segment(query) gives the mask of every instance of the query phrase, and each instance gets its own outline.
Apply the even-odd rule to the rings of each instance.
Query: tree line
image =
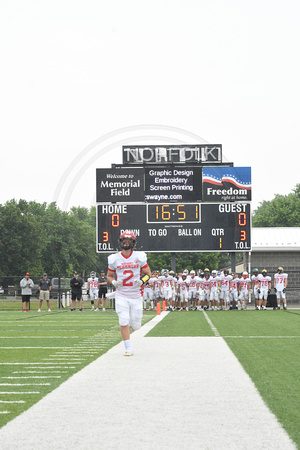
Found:
[[[13,199],[0,206],[0,276],[19,276],[29,271],[32,276],[40,276],[44,271],[53,276],[72,276],[74,269],[84,275],[88,275],[93,270],[99,272],[100,268],[107,269],[107,254],[96,254],[96,208],[74,207],[68,212],[60,210],[55,203],[38,203],[34,201],[18,200]],[[253,215],[252,225],[257,227],[294,226],[300,226],[300,184],[298,184],[292,193],[286,196],[278,195],[271,201],[263,201]],[[214,253],[191,252],[176,254],[176,269],[220,268],[230,265],[230,254],[213,252]],[[148,261],[152,270],[171,267],[171,253],[148,253]],[[237,262],[242,259],[237,254]]]

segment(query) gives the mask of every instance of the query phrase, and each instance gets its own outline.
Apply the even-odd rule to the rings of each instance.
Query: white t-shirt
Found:
[[[143,294],[143,289],[135,284],[136,280],[140,279],[141,275],[142,269],[148,267],[147,260],[147,256],[145,252],[134,251],[126,258],[121,251],[108,257],[108,270],[115,273],[117,281],[122,283],[120,287],[118,287],[116,294],[118,296],[140,299]]]

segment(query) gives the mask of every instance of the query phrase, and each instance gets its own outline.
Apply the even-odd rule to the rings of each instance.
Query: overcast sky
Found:
[[[165,144],[201,143],[222,144],[224,157],[236,166],[252,166],[253,210],[264,200],[271,200],[277,194],[289,194],[300,180],[298,163],[300,142],[299,86],[300,72],[299,44],[300,40],[300,0],[126,0],[50,0],[2,0],[0,6],[0,143],[1,153],[0,204],[13,198],[48,203],[56,200],[59,207],[67,210],[78,205],[89,207],[95,203],[95,168],[122,162],[122,144]]]

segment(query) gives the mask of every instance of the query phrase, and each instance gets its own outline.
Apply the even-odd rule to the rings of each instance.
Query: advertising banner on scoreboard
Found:
[[[189,202],[202,200],[202,167],[174,166],[167,166],[164,168],[145,168],[145,202],[165,202],[184,201]]]
[[[203,167],[203,201],[251,201],[251,167]]]
[[[144,202],[144,170],[141,168],[127,168],[125,169],[96,169],[96,202]]]

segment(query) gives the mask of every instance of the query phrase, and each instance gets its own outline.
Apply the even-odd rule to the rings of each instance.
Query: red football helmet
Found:
[[[120,243],[120,247],[125,250],[133,249],[135,247],[136,243],[136,237],[134,233],[128,230],[126,230],[120,235],[119,239]],[[123,244],[123,240],[126,239],[131,240],[129,241],[131,242]]]

